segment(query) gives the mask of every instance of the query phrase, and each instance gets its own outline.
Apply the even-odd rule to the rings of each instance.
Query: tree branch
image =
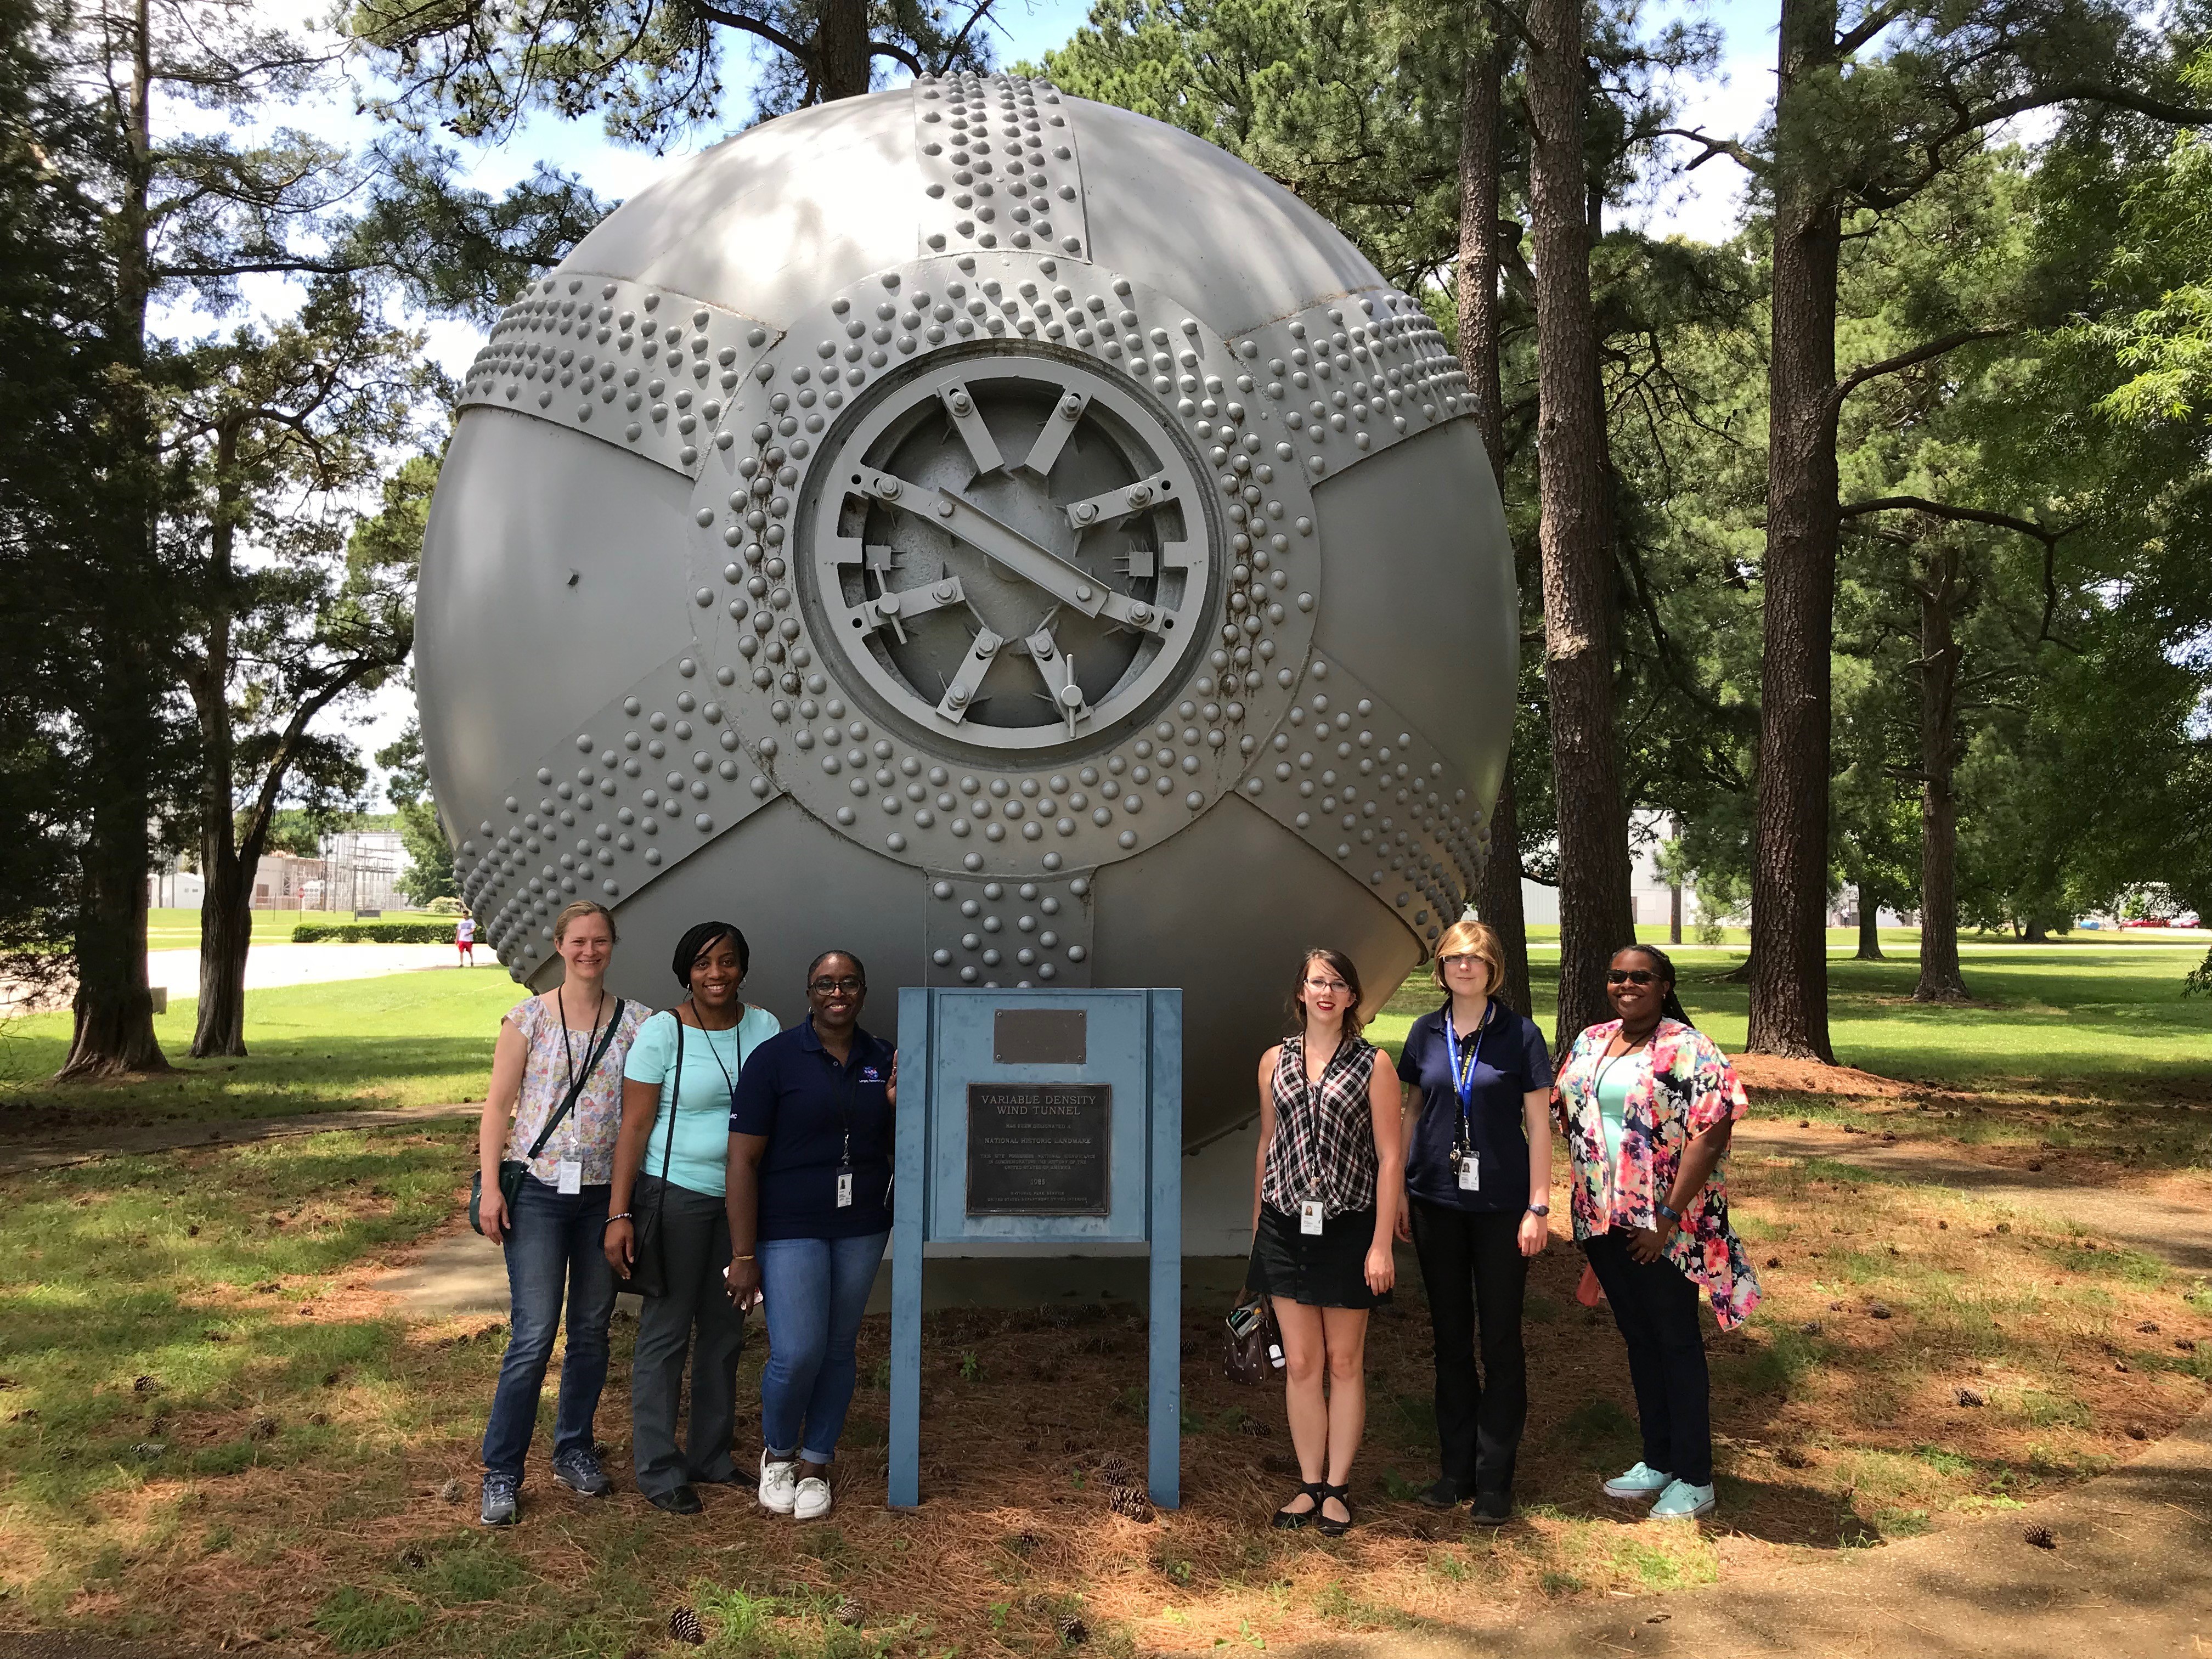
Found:
[[[1873,379],[1900,371],[1935,359],[1962,345],[1979,340],[2007,337],[2018,331],[2011,325],[1993,325],[1966,329],[1925,343],[1902,354],[1861,367],[1840,379],[1831,395],[1832,404],[1838,408],[1850,393]]]
[[[2057,544],[2080,526],[2071,526],[2055,531],[2036,522],[1993,511],[1936,501],[1924,497],[1909,495],[1876,498],[1841,506],[1838,517],[1847,520],[1888,510],[1914,511],[1947,520],[1979,524],[2010,531],[2038,541],[2043,548],[2042,578],[2044,605],[2036,643],[2048,641],[2078,654],[2080,648],[2051,631],[2059,599],[2055,566]]]
[[[1704,146],[1704,151],[1683,168],[1684,173],[1693,171],[1717,156],[1724,156],[1735,161],[1754,176],[1765,176],[1770,170],[1768,164],[1735,140],[1715,139],[1698,129],[1669,128],[1658,129],[1654,137],[1680,137]]]
[[[700,14],[708,21],[754,35],[769,42],[803,64],[813,63],[815,49],[764,21],[725,10],[709,4],[700,4]]]
[[[888,57],[904,65],[915,75],[922,76],[930,72],[917,55],[908,49],[893,41],[871,40],[867,44],[870,58]]]
[[[2098,102],[2124,109],[2172,125],[2182,126],[2212,126],[2212,107],[2177,105],[2123,88],[2096,82],[2062,82],[2036,92],[1991,104],[1974,112],[1974,125],[1986,125],[2057,104],[2074,102]]]

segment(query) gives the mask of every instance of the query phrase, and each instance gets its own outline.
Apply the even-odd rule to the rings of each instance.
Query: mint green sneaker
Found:
[[[1714,1488],[1711,1485],[1697,1486],[1675,1480],[1666,1486],[1650,1509],[1648,1518],[1655,1520],[1698,1519],[1712,1513],[1717,1505]]]
[[[1671,1474],[1652,1469],[1640,1461],[1628,1470],[1603,1482],[1603,1491],[1607,1496],[1624,1501],[1649,1501],[1674,1483]]]

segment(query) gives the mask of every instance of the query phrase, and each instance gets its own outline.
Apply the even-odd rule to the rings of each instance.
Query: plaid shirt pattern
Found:
[[[1346,1037],[1328,1062],[1318,1085],[1307,1085],[1303,1035],[1284,1039],[1272,1085],[1277,1121],[1263,1170],[1262,1200],[1284,1214],[1296,1215],[1304,1199],[1320,1195],[1328,1217],[1373,1208],[1376,1201],[1377,1161],[1369,1091],[1376,1047],[1357,1036]]]

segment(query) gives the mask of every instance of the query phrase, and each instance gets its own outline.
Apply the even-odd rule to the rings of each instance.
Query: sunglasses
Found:
[[[809,988],[814,994],[825,995],[841,992],[849,994],[860,993],[864,988],[864,981],[855,976],[847,976],[840,978],[818,977],[810,982]]]
[[[1607,985],[1632,984],[1641,986],[1653,983],[1660,976],[1649,970],[1619,970],[1608,969],[1607,975]]]

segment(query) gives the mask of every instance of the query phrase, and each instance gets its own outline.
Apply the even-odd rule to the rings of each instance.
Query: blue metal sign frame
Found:
[[[903,988],[900,993],[898,1041],[902,1085],[895,1153],[889,1504],[898,1509],[919,1504],[920,1374],[924,1245],[966,1241],[1082,1244],[1145,1242],[1151,1251],[1147,1480],[1152,1502],[1160,1508],[1179,1507],[1182,1204],[1182,991],[1178,988],[1024,990]],[[1109,1213],[1103,1216],[969,1216],[966,1205],[968,1083],[1107,1083],[1114,1087]],[[1000,1008],[1084,1009],[1091,1024],[1085,1060],[1080,1065],[996,1064],[991,1056],[991,1021]]]

